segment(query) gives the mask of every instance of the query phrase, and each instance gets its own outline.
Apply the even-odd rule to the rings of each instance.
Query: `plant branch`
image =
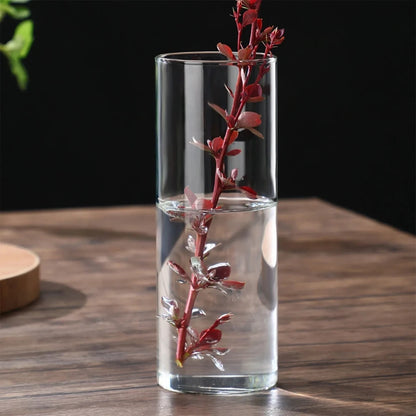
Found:
[[[237,59],[229,46],[219,43],[216,48],[238,67],[238,75],[234,91],[232,108],[229,114],[214,103],[209,105],[227,121],[227,127],[223,138],[218,137],[208,142],[208,146],[202,145],[197,146],[210,152],[215,159],[215,177],[211,200],[202,200],[200,206],[204,209],[215,210],[224,189],[235,186],[237,171],[231,173],[231,177],[227,178],[225,174],[225,158],[228,153],[229,145],[236,139],[239,129],[247,128],[260,137],[263,136],[253,128],[261,123],[259,114],[252,112],[242,112],[248,100],[259,101],[263,99],[259,82],[268,70],[267,63],[263,62],[254,83],[249,83],[254,63],[250,62],[256,58],[260,43],[265,44],[264,59],[271,55],[271,49],[282,43],[284,31],[268,27],[262,31],[262,20],[258,16],[261,0],[237,0],[236,9],[233,14],[237,30]],[[213,348],[205,341],[209,336],[210,343],[217,343],[221,337],[221,331],[215,329],[220,323],[227,322],[231,319],[231,314],[224,315],[218,318],[211,327],[201,333],[198,340],[194,339],[187,346],[187,335],[190,330],[190,323],[196,299],[200,289],[217,286],[221,276],[212,282],[209,276],[204,275],[201,282],[199,274],[203,272],[204,252],[209,229],[212,222],[212,215],[208,214],[209,218],[201,214],[199,227],[194,227],[197,233],[194,250],[194,256],[191,260],[197,261],[198,269],[193,269],[186,303],[182,318],[177,320],[175,324],[178,330],[178,336],[176,352],[176,364],[181,368],[186,359],[195,351]],[[243,48],[241,41],[243,28],[250,25],[250,39],[247,47]],[[198,210],[198,199],[189,189],[185,192],[193,207]],[[217,265],[217,269],[222,267],[222,278],[228,277],[231,269],[228,263]],[[228,287],[243,288],[244,282],[227,281]],[[250,193],[252,197],[257,197],[256,193],[249,187],[240,187],[239,189]],[[214,361],[218,368],[223,369],[221,365]],[[246,118],[245,123],[239,118]],[[242,8],[248,9],[243,13]]]

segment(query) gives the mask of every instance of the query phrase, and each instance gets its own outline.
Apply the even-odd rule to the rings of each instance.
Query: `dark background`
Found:
[[[8,70],[6,60],[1,56],[0,183],[0,210],[153,203],[155,199],[155,133],[154,56],[160,53],[187,50],[213,50],[218,41],[235,45],[234,21],[230,16],[234,1],[55,1],[30,1],[35,28],[35,41],[25,64],[31,76],[27,92],[20,92]],[[280,198],[316,196],[411,232],[415,229],[414,45],[415,29],[415,3],[411,1],[281,1],[263,0],[262,15],[266,25],[274,24],[287,29],[287,41],[276,51],[279,58],[279,192]],[[12,35],[16,21],[7,18],[1,26],[0,40],[6,42]]]

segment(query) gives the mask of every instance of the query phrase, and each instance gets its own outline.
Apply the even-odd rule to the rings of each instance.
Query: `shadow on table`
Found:
[[[29,324],[41,321],[59,318],[72,312],[77,309],[82,308],[86,302],[87,296],[80,291],[74,289],[67,285],[48,281],[41,281],[40,292],[40,297],[31,304],[23,308],[0,315],[0,329],[5,328]]]
[[[346,387],[346,391],[333,392],[333,386],[326,385],[322,388],[327,389],[326,393],[318,394],[301,393],[296,391],[291,391],[281,388],[275,388],[267,392],[239,395],[226,395],[222,396],[212,395],[180,394],[166,391],[160,388],[158,392],[159,410],[155,415],[160,416],[180,416],[184,414],[191,414],[200,416],[218,414],[229,416],[242,415],[258,416],[263,415],[292,416],[296,415],[327,416],[383,416],[392,415],[409,416],[411,415],[395,406],[371,401],[371,397],[367,397],[367,401],[360,398],[351,397],[342,399],[339,397],[351,395],[348,386],[339,386],[340,391]]]
[[[363,416],[383,416],[392,415],[411,416],[412,413],[408,413],[391,398],[385,390],[384,395],[375,388],[359,386],[352,384],[338,384],[322,382],[317,382],[315,387],[306,385],[302,387],[294,387],[290,389],[280,388],[276,389],[279,397],[279,405],[282,410],[289,410],[294,409],[307,414],[321,416],[339,415],[346,416],[354,416],[358,415]]]

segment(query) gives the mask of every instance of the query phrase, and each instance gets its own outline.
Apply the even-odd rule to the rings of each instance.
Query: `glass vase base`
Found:
[[[208,376],[182,376],[159,372],[157,379],[159,385],[163,388],[170,391],[186,393],[215,394],[215,395],[246,394],[271,389],[276,385],[278,377],[277,372],[262,374],[248,375]]]

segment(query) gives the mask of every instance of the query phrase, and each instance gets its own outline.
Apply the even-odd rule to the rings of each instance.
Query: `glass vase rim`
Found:
[[[277,56],[271,55],[265,57],[263,52],[256,52],[256,58],[245,60],[230,60],[218,51],[181,51],[179,52],[170,52],[159,54],[154,58],[157,63],[179,63],[192,65],[213,64],[215,65],[220,64],[230,64],[235,65],[243,63],[258,64],[277,62]],[[218,59],[213,59],[214,56],[218,56]],[[233,52],[235,56],[237,54]],[[186,59],[185,56],[189,56]]]

